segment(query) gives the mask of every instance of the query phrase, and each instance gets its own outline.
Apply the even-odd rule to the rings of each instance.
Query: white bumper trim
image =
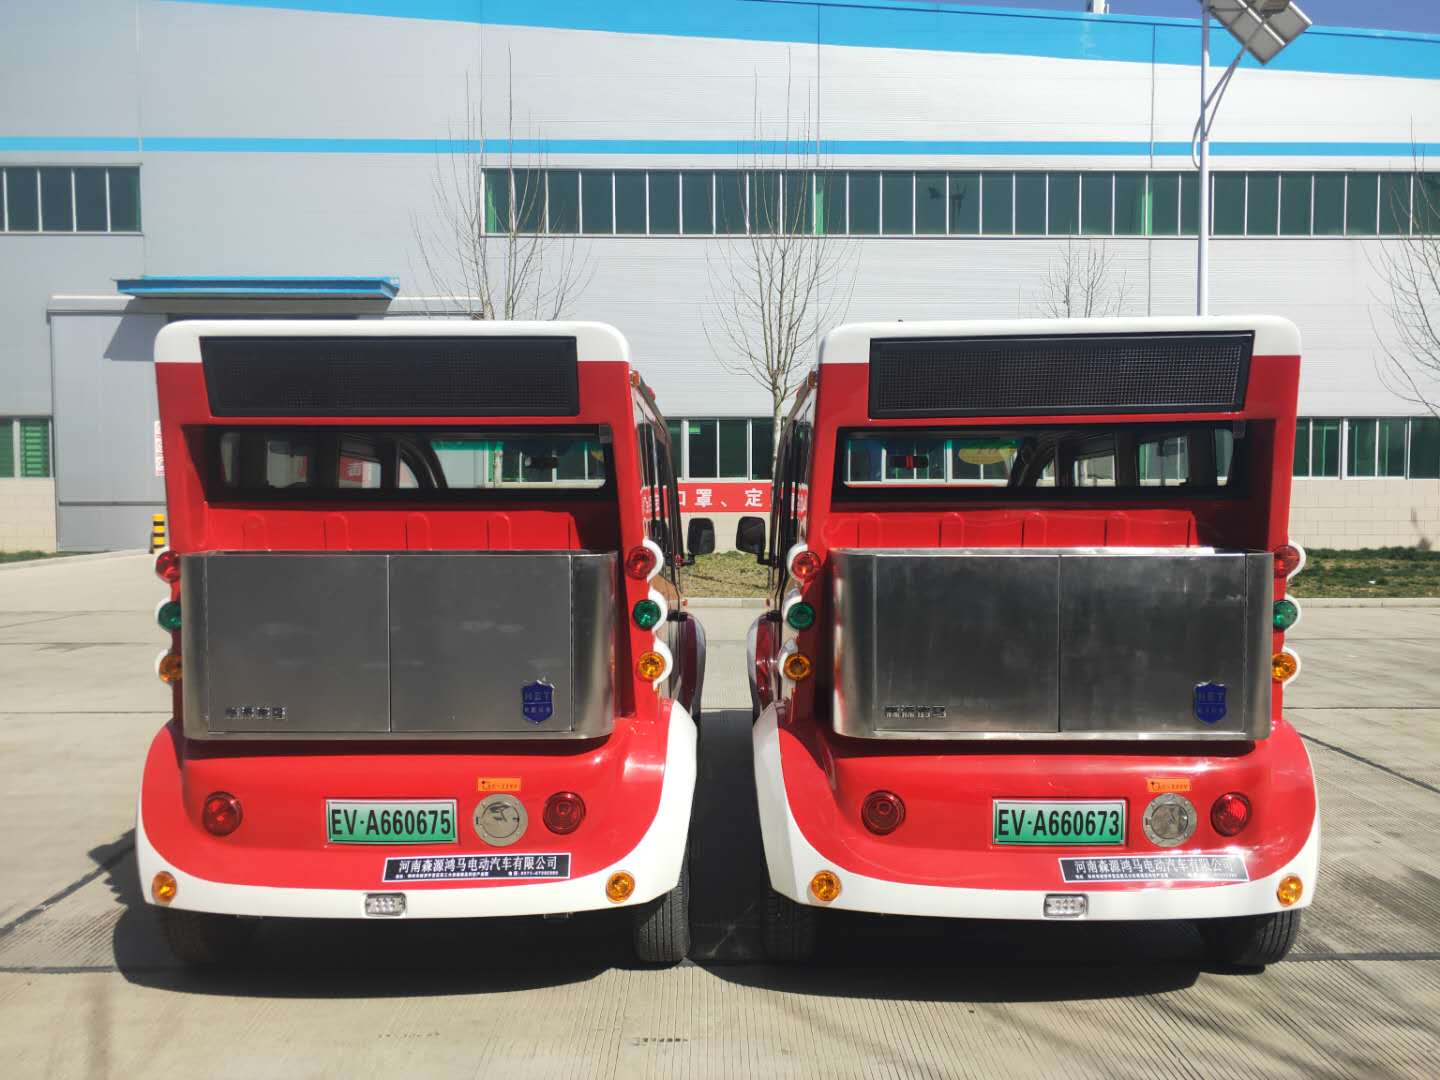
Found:
[[[552,914],[603,908],[635,906],[672,890],[678,882],[687,842],[696,774],[696,726],[686,711],[676,702],[670,712],[665,770],[657,813],[646,833],[630,852],[600,871],[567,881],[473,887],[407,889],[404,884],[386,884],[379,881],[382,852],[376,851],[376,885],[369,890],[271,887],[217,882],[191,875],[162,858],[147,838],[142,813],[137,813],[136,848],[141,887],[147,903],[153,903],[148,886],[156,873],[167,869],[178,881],[174,908],[249,916],[328,918],[364,918],[364,899],[368,892],[405,892],[407,902],[406,918],[462,918]],[[622,904],[613,904],[605,895],[606,879],[620,869],[635,877],[636,891]]]
[[[1296,908],[1309,906],[1316,886],[1320,830],[1318,809],[1308,840],[1292,860],[1275,873],[1256,881],[1208,886],[1087,890],[1083,884],[1058,884],[1045,890],[1003,890],[909,884],[866,876],[834,866],[807,841],[790,811],[782,775],[776,709],[773,704],[760,715],[753,733],[756,782],[763,844],[772,888],[788,898],[812,906],[888,914],[1006,920],[1043,919],[1044,897],[1057,893],[1087,895],[1088,919],[1118,921],[1213,918],[1285,911],[1276,898],[1276,888],[1283,875],[1297,874],[1306,890]],[[843,887],[839,897],[827,905],[811,899],[807,883],[821,868],[836,871]]]

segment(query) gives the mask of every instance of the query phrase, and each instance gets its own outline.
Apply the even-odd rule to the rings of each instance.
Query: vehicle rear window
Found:
[[[1211,423],[1047,426],[996,428],[901,429],[868,428],[842,432],[838,442],[837,493],[896,495],[942,489],[948,493],[986,497],[1091,493],[1106,494],[1173,491],[1218,494],[1234,493],[1243,482],[1248,443],[1246,423]]]
[[[469,431],[449,429],[355,429],[332,427],[239,427],[211,430],[208,445],[211,462],[208,481],[213,497],[302,497],[309,495],[371,496],[533,491],[561,493],[598,491],[608,487],[611,473],[608,433],[600,428]]]

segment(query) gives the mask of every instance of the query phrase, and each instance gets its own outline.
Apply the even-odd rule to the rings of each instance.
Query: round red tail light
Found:
[[[542,816],[546,827],[556,834],[565,835],[574,832],[585,819],[586,809],[583,799],[576,793],[566,791],[553,794],[546,800]]]
[[[795,554],[791,561],[790,570],[793,576],[803,584],[808,583],[818,574],[821,568],[821,559],[813,550],[803,549]]]
[[[872,832],[879,835],[886,835],[894,831],[904,822],[906,813],[903,801],[896,793],[881,790],[870,793],[864,800],[861,810],[862,823]]]
[[[658,556],[655,550],[647,544],[642,544],[631,549],[625,559],[625,571],[629,576],[638,580],[646,580],[651,577],[658,565]]]
[[[241,824],[243,813],[240,801],[234,796],[225,792],[214,792],[205,799],[202,811],[202,821],[207,831],[217,836],[226,836],[234,832]]]
[[[160,551],[155,560],[155,573],[162,580],[172,584],[178,581],[180,576],[180,559],[179,554],[168,548]]]
[[[1235,836],[1245,828],[1251,818],[1251,804],[1245,796],[1239,793],[1231,792],[1220,796],[1212,806],[1211,821],[1216,832],[1227,837]]]
[[[1274,550],[1275,577],[1287,578],[1291,577],[1303,567],[1305,560],[1305,554],[1299,546],[1291,544],[1285,544]]]

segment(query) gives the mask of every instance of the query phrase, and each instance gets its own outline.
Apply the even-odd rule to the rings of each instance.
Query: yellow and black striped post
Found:
[[[150,553],[155,553],[167,547],[167,538],[166,519],[164,514],[153,514],[152,519],[152,524],[150,546]]]

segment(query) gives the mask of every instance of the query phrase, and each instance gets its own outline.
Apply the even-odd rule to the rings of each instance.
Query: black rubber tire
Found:
[[[687,851],[676,886],[666,894],[651,900],[633,910],[633,945],[636,958],[642,964],[658,966],[671,966],[685,960],[691,948],[689,860]]]
[[[200,967],[223,965],[240,955],[249,943],[258,925],[258,920],[226,915],[165,908],[155,908],[162,935],[175,958],[185,964]]]
[[[778,963],[794,963],[807,961],[813,958],[817,949],[818,917],[816,909],[796,902],[768,888],[763,915],[763,947],[768,960]]]
[[[1301,910],[1292,910],[1262,915],[1200,920],[1197,925],[1211,958],[1223,964],[1249,968],[1260,968],[1284,959],[1294,944],[1301,922]]]

